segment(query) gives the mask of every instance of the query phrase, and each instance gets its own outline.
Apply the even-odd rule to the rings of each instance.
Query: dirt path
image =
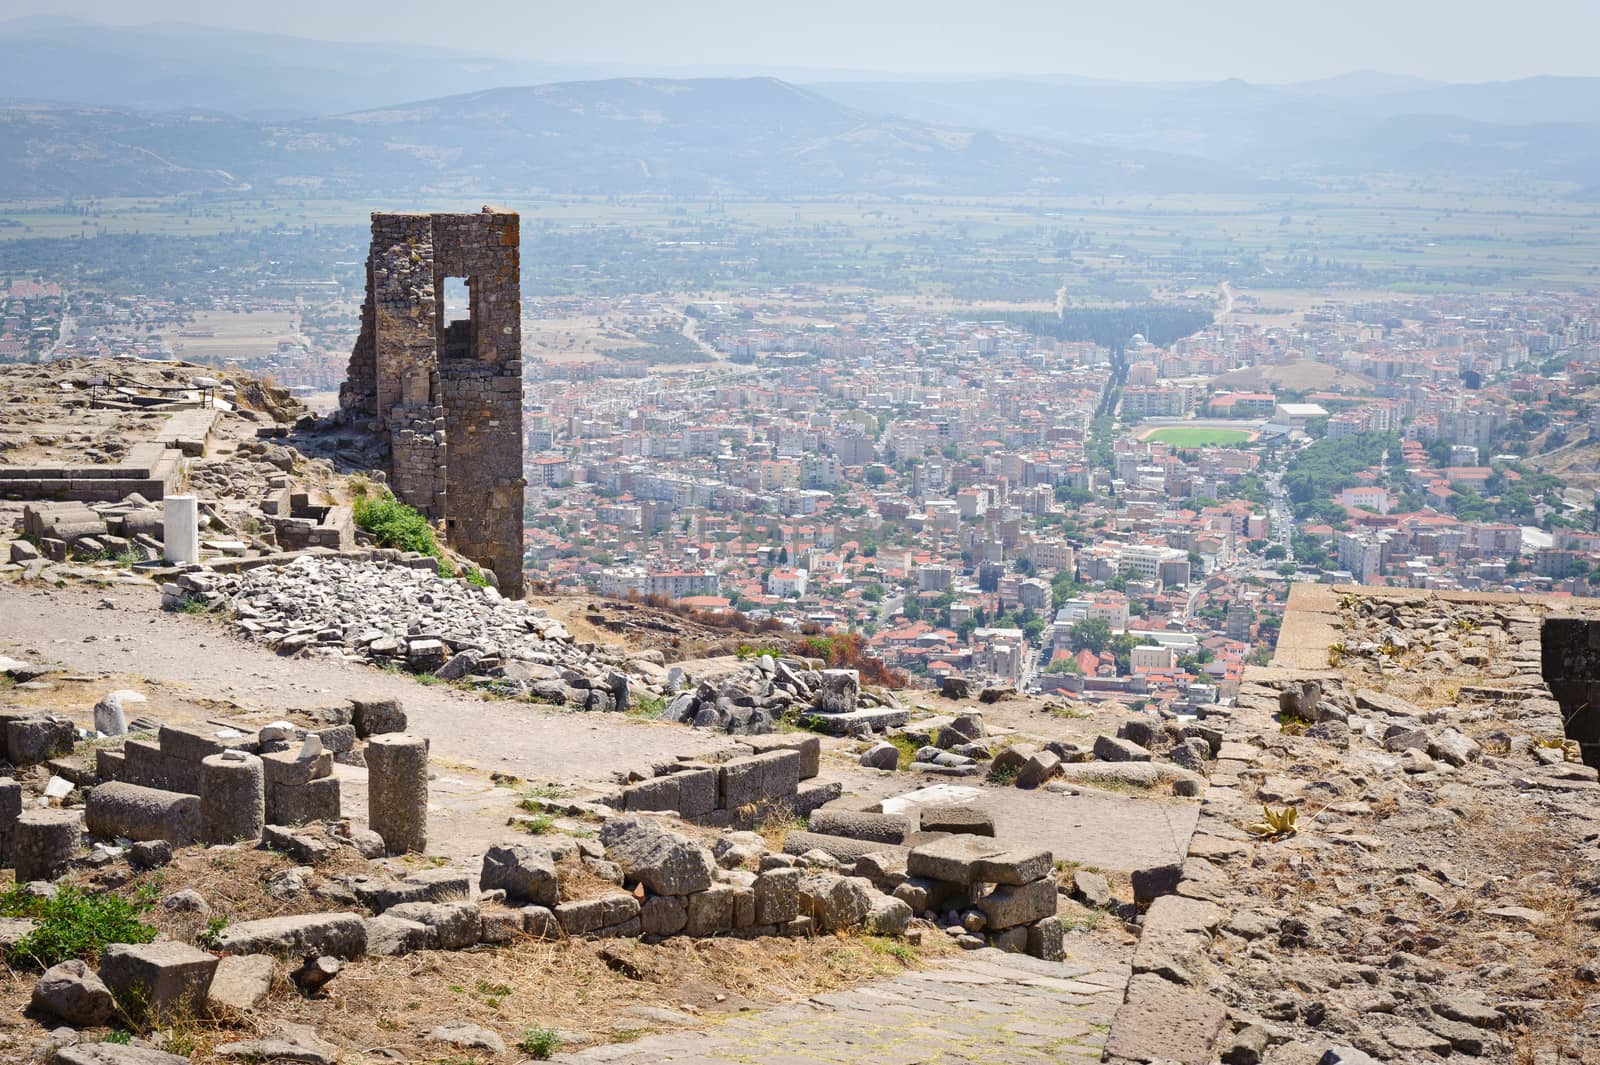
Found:
[[[58,685],[59,702],[51,708],[89,725],[94,699],[113,687],[144,689],[152,701],[140,710],[174,718],[246,718],[340,704],[353,697],[393,697],[402,700],[413,732],[429,738],[434,762],[430,850],[452,858],[468,855],[500,836],[520,794],[488,780],[494,770],[534,782],[607,786],[612,773],[676,755],[706,752],[732,742],[703,732],[607,715],[561,712],[526,703],[483,699],[447,686],[425,686],[410,677],[327,659],[288,659],[232,636],[216,620],[161,611],[154,586],[124,585],[106,591],[73,587],[49,588],[0,584],[0,654],[51,664],[83,676],[86,683]],[[340,767],[345,809],[359,818],[365,809],[365,771]]]

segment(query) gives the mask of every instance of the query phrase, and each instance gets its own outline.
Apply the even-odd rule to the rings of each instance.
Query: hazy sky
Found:
[[[401,41],[563,62],[598,62],[643,67],[799,68],[903,72],[1069,74],[1136,80],[1245,79],[1286,82],[1367,68],[1452,81],[1500,80],[1544,73],[1600,75],[1600,3],[1595,0],[1005,0],[440,0],[250,0],[2,0],[0,15],[69,14],[104,22],[137,23],[167,19],[338,40]]]

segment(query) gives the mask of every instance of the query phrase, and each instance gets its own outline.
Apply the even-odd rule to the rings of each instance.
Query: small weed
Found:
[[[128,1045],[131,1041],[131,1033],[125,1030],[112,1030],[107,1033],[101,1042],[120,1045]]]
[[[441,557],[437,560],[436,571],[438,576],[443,579],[453,579],[457,574],[455,567],[449,558],[445,557]]]
[[[782,657],[784,653],[781,649],[767,645],[755,645],[747,643],[740,643],[734,652],[739,659],[751,659],[758,658],[763,655],[768,655],[776,659]]]
[[[1105,911],[1097,909],[1090,909],[1081,916],[1067,919],[1064,923],[1068,929],[1075,929],[1079,928],[1090,931],[1097,930],[1106,918]]]
[[[179,609],[179,612],[190,615],[203,615],[210,612],[210,608],[204,600],[199,599],[187,598]]]
[[[533,817],[520,821],[521,828],[530,834],[542,835],[556,830],[556,819],[553,815],[545,814],[538,814]]]
[[[1341,642],[1337,642],[1330,645],[1328,649],[1328,664],[1330,668],[1337,668],[1341,665],[1343,658],[1347,652],[1345,645]]]
[[[918,960],[919,954],[917,948],[907,942],[879,936],[868,936],[867,941],[874,952],[892,957],[908,967]]]
[[[558,1032],[551,1028],[541,1027],[530,1027],[525,1029],[522,1037],[517,1044],[518,1049],[536,1060],[548,1060],[562,1042]]]
[[[1533,738],[1536,747],[1544,749],[1561,750],[1563,754],[1563,761],[1572,763],[1581,762],[1581,748],[1577,741],[1561,737],[1546,737],[1541,736]]]
[[[635,705],[626,712],[626,716],[638,719],[649,720],[658,719],[665,712],[667,704],[664,698],[656,696],[642,696],[635,701]]]
[[[1018,768],[1014,765],[1007,765],[993,764],[988,772],[987,779],[989,783],[1001,786],[1010,786],[1014,784],[1018,775]]]
[[[1283,712],[1278,715],[1281,732],[1288,735],[1302,735],[1313,723],[1308,719],[1290,712]]]
[[[523,801],[520,805],[523,809],[536,812],[541,808],[528,801],[533,799],[556,800],[566,798],[567,788],[563,785],[552,782],[534,786],[527,792]]]
[[[512,993],[513,989],[510,985],[499,983],[493,983],[479,978],[474,986],[475,993],[491,1008],[498,1009],[502,1001]]]
[[[900,750],[897,766],[901,771],[907,769],[915,760],[916,753],[920,749],[920,745],[906,735],[888,735],[886,739]]]
[[[199,1047],[199,1034],[192,1022],[184,1019],[170,1026],[162,1041],[162,1048],[166,1052],[188,1060]]]
[[[783,843],[789,832],[804,831],[807,827],[806,822],[785,809],[778,808],[768,810],[757,826],[756,831],[763,836],[769,848],[775,852],[781,852]]]
[[[13,689],[17,686],[18,682],[15,677],[7,673],[0,673],[0,691],[8,691]]]
[[[122,552],[115,556],[114,560],[122,569],[130,569],[144,561],[144,556],[138,552],[129,550]]]
[[[1044,709],[1053,716],[1066,719],[1078,719],[1088,717],[1088,713],[1080,709],[1053,703],[1045,704]]]
[[[213,917],[208,922],[207,927],[196,936],[196,945],[203,949],[214,951],[219,950],[221,945],[221,934],[227,926],[227,921],[222,918]]]
[[[490,586],[488,578],[484,576],[481,570],[476,567],[469,566],[464,569],[463,577],[468,584],[481,588],[486,588]]]
[[[436,686],[448,683],[440,678],[428,673],[416,674],[415,680],[424,686]]]
[[[1247,831],[1264,839],[1275,840],[1295,834],[1297,830],[1297,807],[1290,805],[1276,811],[1269,806],[1263,806],[1263,821],[1246,826]]]

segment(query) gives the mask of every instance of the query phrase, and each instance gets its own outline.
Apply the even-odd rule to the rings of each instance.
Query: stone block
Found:
[[[780,868],[766,871],[758,875],[754,884],[755,920],[757,924],[783,924],[796,918],[799,913],[799,885],[802,872],[796,868]]]
[[[679,794],[677,811],[687,821],[707,816],[717,808],[718,790],[718,769],[709,767],[686,770],[672,774],[678,784]]]
[[[418,902],[404,903],[390,908],[384,915],[418,922],[428,927],[433,933],[431,945],[436,949],[447,950],[463,949],[478,943],[482,928],[480,908],[476,901],[458,901],[454,902]]]
[[[481,890],[504,890],[509,901],[551,906],[559,902],[559,887],[555,862],[548,850],[524,844],[492,846],[485,852],[480,879]]]
[[[547,907],[530,905],[521,909],[524,921],[524,932],[537,939],[546,940],[558,939],[562,934],[562,929],[554,913]]]
[[[429,948],[434,941],[433,930],[423,923],[384,913],[365,921],[366,953],[372,956],[384,957],[411,953]]]
[[[733,926],[736,931],[749,929],[756,925],[756,911],[755,892],[753,887],[734,886],[734,909]]]
[[[357,898],[362,904],[379,913],[404,903],[460,901],[469,898],[471,891],[470,879],[466,873],[448,868],[420,870],[400,881],[361,878],[350,881]],[[503,888],[503,884],[496,884],[489,889]]]
[[[645,811],[679,812],[681,797],[679,773],[644,780],[623,790],[623,809],[630,812]]]
[[[717,808],[725,810],[733,810],[758,803],[764,796],[764,779],[765,767],[757,756],[729,760],[718,767],[718,791]]]
[[[364,918],[348,911],[268,918],[229,924],[219,933],[217,947],[228,954],[267,954],[300,956],[306,954],[329,955],[350,960],[359,957],[366,951],[366,928]]]
[[[1129,982],[1124,1003],[1116,1010],[1104,1050],[1108,1058],[1135,1061],[1168,1061],[1183,1065],[1208,1065],[1214,1060],[1213,1045],[1227,1023],[1227,1013],[1221,1004],[1211,996],[1184,988],[1152,974],[1135,974]]]
[[[996,833],[993,815],[983,808],[973,805],[957,804],[925,807],[921,812],[920,825],[921,831],[994,837]]]
[[[1131,741],[1102,735],[1096,738],[1092,750],[1095,758],[1102,761],[1113,762],[1151,761],[1151,751]]]
[[[956,835],[946,837],[916,846],[910,851],[907,868],[909,875],[964,885],[979,883],[1019,883],[1044,874],[1036,871],[1042,861],[1045,872],[1050,868],[1050,855],[1042,851],[1009,851],[995,840],[983,837]]]
[[[280,784],[266,788],[266,821],[276,825],[292,825],[320,821],[334,821],[340,818],[340,783],[330,776],[301,785]]]
[[[204,1014],[207,994],[219,962],[215,956],[183,943],[167,941],[144,944],[112,944],[106,947],[101,959],[99,974],[123,1010],[136,1019],[155,1021],[181,1016],[198,1017]]]
[[[293,750],[268,753],[261,756],[265,781],[269,791],[277,785],[294,786],[303,786],[313,781],[331,777],[333,761],[331,752],[325,751],[312,758],[300,759],[297,748]]]
[[[813,703],[816,709],[823,713],[848,713],[857,710],[861,690],[859,671],[846,669],[823,669]]]
[[[793,750],[799,754],[799,780],[815,778],[820,772],[821,741],[818,736],[801,733],[782,733],[769,735],[753,735],[741,737],[741,742],[750,747],[758,754],[779,750]]]
[[[799,751],[786,749],[770,751],[753,757],[762,765],[761,790],[763,800],[770,802],[777,802],[790,799],[795,795],[799,785],[801,757]]]
[[[631,894],[614,893],[596,898],[561,903],[552,910],[562,930],[568,936],[595,934],[608,928],[623,925],[640,917],[639,902]]]
[[[260,1006],[270,993],[276,965],[271,955],[259,955],[227,956],[219,960],[207,994],[207,1012],[214,1016],[226,1012],[246,1014]]]
[[[69,719],[44,716],[12,718],[5,721],[5,747],[9,760],[19,766],[37,765],[70,753],[76,738],[75,727]]]
[[[657,895],[647,897],[641,907],[641,926],[643,935],[670,936],[681,932],[687,924],[688,907],[685,896]]]
[[[1036,880],[1019,886],[1001,885],[976,900],[976,908],[984,914],[989,930],[999,930],[1032,923],[1054,915],[1057,904],[1056,884],[1051,880]]]
[[[731,931],[733,927],[735,904],[735,889],[728,885],[716,884],[688,896],[685,934],[695,937],[706,937]]]
[[[215,726],[162,724],[158,734],[159,744],[163,754],[180,761],[197,765],[203,758],[219,754],[230,747],[247,746],[248,738],[229,739],[219,738],[216,734],[218,730]]]
[[[358,737],[353,725],[343,724],[326,727],[313,732],[321,742],[325,751],[335,755],[352,751]]]
[[[82,960],[72,959],[48,968],[35,984],[31,996],[31,1007],[35,1010],[58,1018],[75,1027],[95,1027],[106,1024],[113,1016],[116,1006],[111,991]]]
[[[710,853],[693,840],[671,832],[648,820],[635,818],[614,818],[601,828],[600,841],[605,846],[607,858],[621,867],[626,877],[645,886],[650,892],[661,895],[684,895],[703,890],[712,884],[716,865]]]
[[[1040,920],[1027,928],[1026,953],[1041,960],[1059,962],[1064,960],[1064,942],[1063,925],[1059,917],[1053,915]]]
[[[819,931],[838,931],[857,926],[865,919],[878,893],[868,879],[823,873],[802,873],[799,883],[799,908],[803,917],[809,917]]]
[[[481,910],[480,915],[481,927],[480,942],[499,944],[511,942],[524,931],[524,917],[520,911],[495,908]]]
[[[1007,849],[979,858],[972,864],[973,883],[992,883],[1002,885],[1023,885],[1048,877],[1053,869],[1053,860],[1051,852],[1035,848],[1029,849]]]
[[[407,717],[398,700],[391,699],[352,700],[352,723],[358,737],[365,739],[373,735],[388,733],[405,732],[407,727]]]
[[[880,935],[897,936],[903,935],[913,915],[912,909],[908,903],[898,897],[881,894],[872,899],[869,909],[863,920],[863,926],[867,932]]]

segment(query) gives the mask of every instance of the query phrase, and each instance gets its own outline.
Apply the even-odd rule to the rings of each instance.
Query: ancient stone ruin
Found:
[[[360,333],[341,392],[341,407],[347,415],[370,418],[390,439],[390,479],[396,495],[433,520],[445,520],[450,545],[493,571],[503,595],[521,598],[523,488],[520,422],[522,391],[521,376],[519,215],[486,207],[478,214],[374,213]],[[465,279],[470,295],[470,317],[446,321],[444,286],[450,278]]]

